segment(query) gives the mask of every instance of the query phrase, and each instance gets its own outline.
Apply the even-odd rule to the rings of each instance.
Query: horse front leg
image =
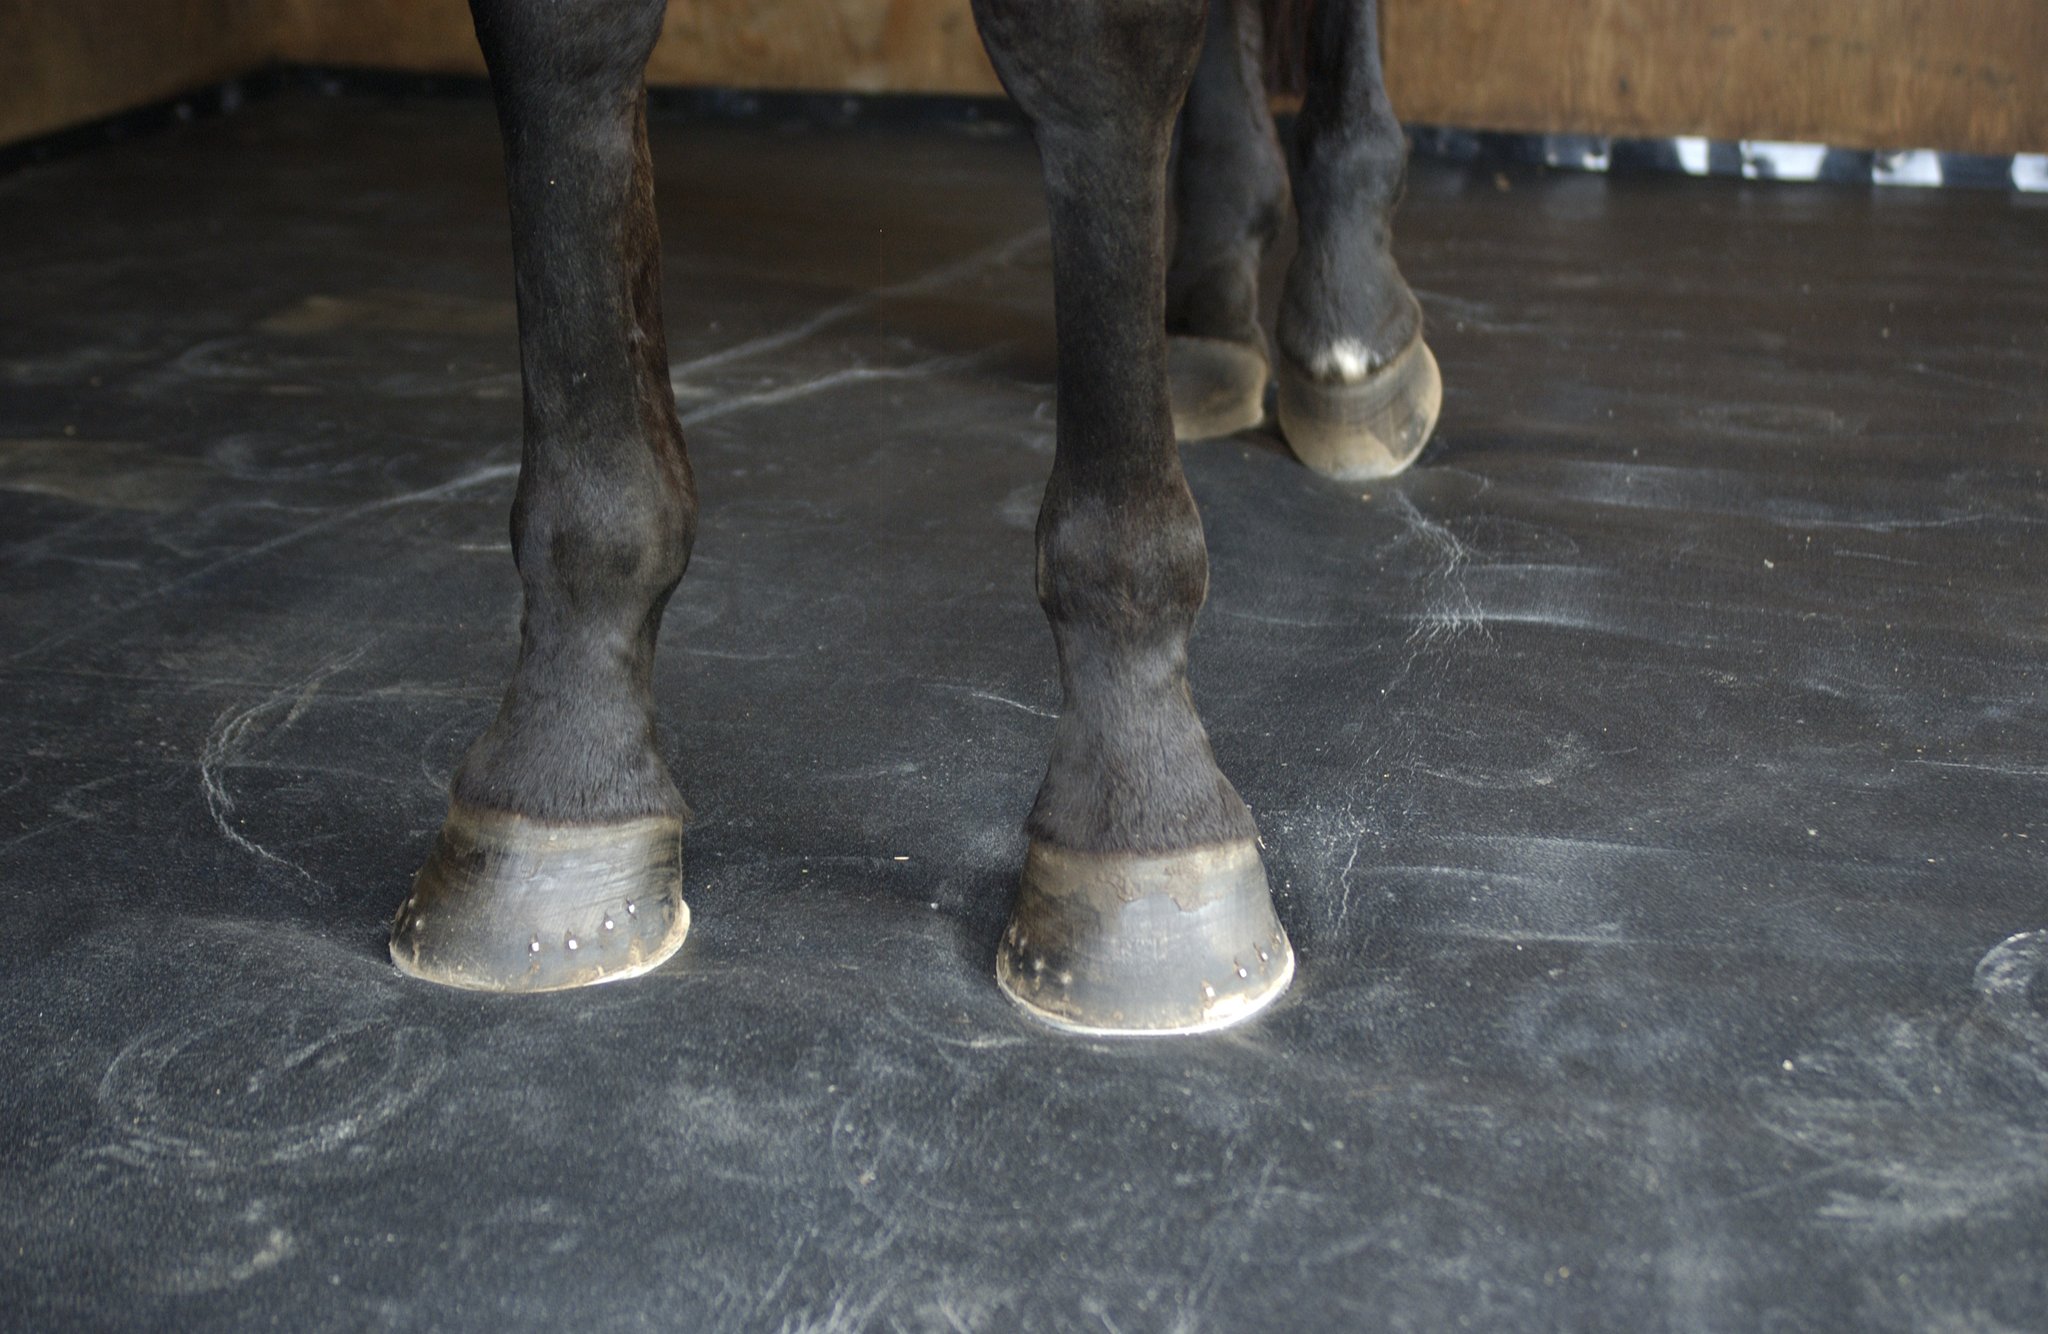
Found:
[[[1319,0],[1310,24],[1306,96],[1296,127],[1298,169],[1294,188],[1300,244],[1285,281],[1276,335],[1279,423],[1291,448],[1308,466],[1342,479],[1359,480],[1397,474],[1418,456],[1433,431],[1443,389],[1436,362],[1422,337],[1421,309],[1391,256],[1391,220],[1400,192],[1407,152],[1405,137],[1384,90],[1375,0]]]
[[[659,247],[645,134],[643,71],[660,29],[664,0],[471,0],[498,105],[509,183],[524,390],[524,451],[510,525],[524,599],[517,664],[496,718],[470,748],[453,780],[448,818],[391,931],[391,953],[404,971],[441,983],[495,991],[542,991],[612,980],[651,969],[679,948],[688,924],[679,864],[685,806],[656,748],[650,674],[662,610],[688,564],[697,500],[671,395],[660,307]]]
[[[1045,1019],[1090,1032],[1195,1032],[1241,1020],[1281,994],[1293,973],[1293,953],[1273,911],[1249,810],[1217,767],[1185,679],[1187,641],[1207,589],[1207,557],[1198,513],[1182,473],[1169,408],[1164,325],[1165,168],[1171,130],[1202,41],[1204,0],[974,0],[976,19],[999,75],[1035,128],[1045,179],[1051,228],[1058,346],[1056,455],[1038,523],[1038,589],[1057,647],[1064,698],[1047,775],[1029,818],[1027,866],[997,960],[998,980],[1011,997]]]

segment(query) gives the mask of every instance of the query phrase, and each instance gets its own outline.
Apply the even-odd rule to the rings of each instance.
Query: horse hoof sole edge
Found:
[[[1168,337],[1168,379],[1175,438],[1183,442],[1227,436],[1259,425],[1265,419],[1264,402],[1270,367],[1262,350],[1249,344],[1221,338],[1179,335]]]
[[[682,894],[680,819],[666,815],[592,825],[559,824],[453,805],[435,845],[392,925],[389,951],[401,972],[440,984],[467,989],[518,993],[554,991],[632,978],[656,968],[681,948],[691,918]]]
[[[1390,362],[1359,381],[1344,382],[1319,381],[1283,357],[1278,376],[1278,415],[1281,431],[1295,455],[1310,468],[1339,480],[1356,481],[1384,478],[1402,472],[1422,452],[1436,424],[1442,401],[1442,381],[1434,356],[1419,336]]]
[[[1280,997],[1291,983],[1295,967],[1292,947],[1276,916],[1255,844],[1245,841],[1160,854],[1080,853],[1033,842],[1015,906],[996,956],[996,979],[1006,995],[1036,1018],[1066,1030],[1099,1037],[1208,1033],[1246,1021]]]

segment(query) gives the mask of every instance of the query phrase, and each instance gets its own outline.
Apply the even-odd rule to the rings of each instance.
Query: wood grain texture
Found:
[[[274,18],[271,0],[0,0],[0,144],[74,126],[247,72],[269,59]]]
[[[465,0],[271,0],[275,12],[273,43],[277,59],[290,63],[354,66],[422,72],[482,74],[484,67]]]
[[[1390,92],[1404,119],[1485,129],[1811,140],[1856,147],[1932,147],[1981,153],[2048,150],[2048,0],[1413,0],[1381,0]],[[655,83],[821,90],[992,93],[1000,90],[975,35],[967,0],[673,0],[649,73]],[[463,0],[277,0],[285,8],[281,54],[291,60],[449,71],[480,69]],[[1280,63],[1298,60],[1301,0],[1269,0]]]
[[[651,83],[825,91],[993,94],[1001,89],[983,53],[966,0],[672,0],[648,71]],[[482,66],[463,0],[282,0],[279,54],[285,60],[443,72],[481,72]]]
[[[2048,4],[2040,0],[1383,0],[1383,19],[1390,95],[1403,119],[1475,128],[1813,141],[1867,148],[1925,147],[1998,153],[2048,150]]]
[[[990,94],[1002,91],[983,50],[966,0],[734,0],[681,0],[671,4],[661,40],[650,63],[650,78],[664,83],[757,85],[777,88]]]
[[[1928,147],[1977,152],[2048,151],[2048,0],[1382,0],[1389,88],[1404,119],[1485,129],[1808,140],[1860,147]],[[464,0],[0,0],[0,141],[10,141],[135,106],[275,60],[456,74],[482,71]],[[673,0],[649,72],[654,83],[786,89],[987,94],[999,92],[963,0]],[[1299,14],[1301,0],[1266,0],[1270,5]],[[1274,35],[1285,64],[1288,37]]]

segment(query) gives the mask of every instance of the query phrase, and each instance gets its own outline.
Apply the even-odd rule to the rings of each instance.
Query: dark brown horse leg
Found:
[[[1155,1033],[1217,1028],[1250,1015],[1285,990],[1294,956],[1273,912],[1249,811],[1217,767],[1185,682],[1186,643],[1207,588],[1207,560],[1200,520],[1181,471],[1167,396],[1163,217],[1169,135],[1201,46],[1204,0],[975,0],[976,19],[999,75],[1034,126],[1045,178],[1052,240],[1058,349],[1057,452],[1038,524],[1038,590],[1056,639],[1064,696],[1048,772],[1029,819],[1030,849],[1012,919],[998,952],[997,978],[1011,997],[1041,1017],[1085,1031]]]
[[[644,128],[643,69],[660,29],[664,0],[473,0],[472,10],[496,94],[509,179],[525,400],[525,450],[512,515],[512,545],[525,593],[518,662],[496,719],[471,747],[453,781],[449,816],[392,929],[391,952],[403,970],[447,985],[537,992],[610,980],[650,970],[678,948],[688,925],[679,868],[684,804],[655,747],[650,672],[662,610],[687,565],[697,505],[668,381],[660,306],[659,249]]]
[[[1175,431],[1184,440],[1230,434],[1261,422],[1269,370],[1266,341],[1259,324],[1259,272],[1262,259],[1289,217],[1289,189],[1285,157],[1276,135],[1263,78],[1261,18],[1255,0],[1211,0],[1204,46],[1180,118],[1174,188],[1178,228],[1167,278],[1166,329]]]
[[[1306,99],[1298,121],[1296,199],[1301,244],[1286,279],[1277,330],[1279,424],[1296,454],[1314,469],[1349,480],[1399,473],[1421,452],[1434,426],[1441,399],[1441,382],[1434,358],[1422,339],[1420,308],[1391,256],[1391,222],[1406,162],[1406,143],[1383,83],[1375,0],[1320,0],[1310,24]]]

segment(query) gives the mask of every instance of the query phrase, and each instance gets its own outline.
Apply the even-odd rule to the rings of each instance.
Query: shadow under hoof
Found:
[[[1259,425],[1264,419],[1264,398],[1269,375],[1267,358],[1259,347],[1227,339],[1177,334],[1168,338],[1168,374],[1172,417],[1176,440],[1189,441],[1225,436]]]
[[[1283,356],[1278,375],[1278,416],[1282,434],[1297,457],[1312,469],[1344,481],[1380,479],[1403,471],[1423,450],[1436,424],[1442,400],[1442,379],[1433,355],[1419,335],[1390,362],[1360,380],[1350,382],[1318,380]]]
[[[1157,855],[1077,853],[1033,842],[1010,923],[997,950],[996,975],[1003,992],[1035,1017],[1063,1028],[1095,1035],[1173,1035],[1214,1031],[1244,1021],[1282,995],[1292,979],[1295,957],[1275,914],[1263,868],[1251,840]]]
[[[455,804],[391,929],[390,953],[402,972],[447,986],[502,992],[544,992],[619,980],[648,972],[675,953],[687,933],[690,916],[682,895],[680,819],[662,816],[596,825],[554,824]]]

